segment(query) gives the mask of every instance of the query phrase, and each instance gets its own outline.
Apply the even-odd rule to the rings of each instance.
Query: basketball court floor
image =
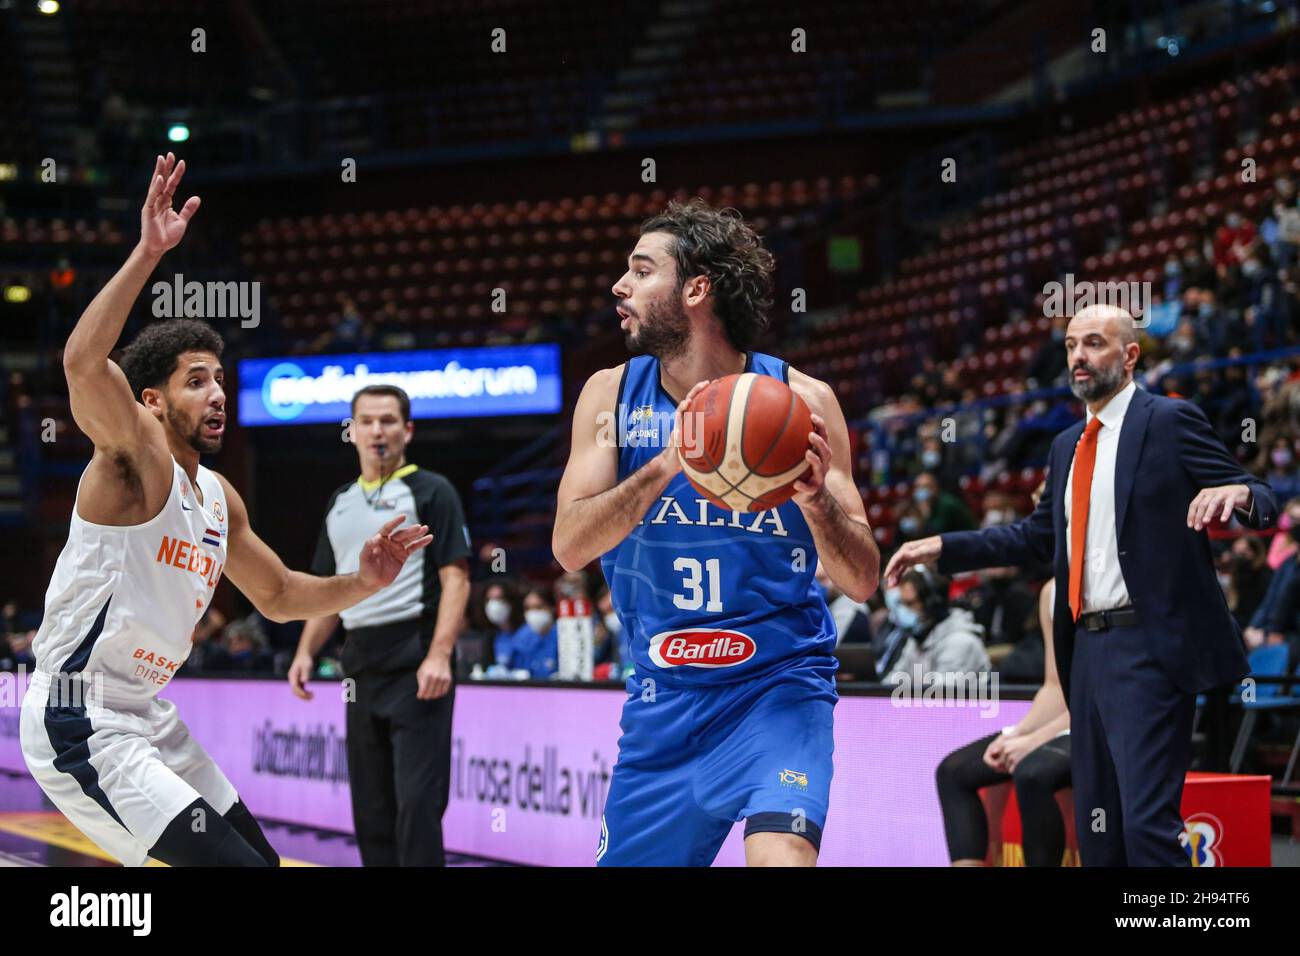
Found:
[[[49,802],[37,784],[27,775],[0,770],[0,867],[43,866],[68,867],[114,867],[120,865],[83,835]],[[355,840],[349,835],[264,820],[259,820],[267,837],[280,856],[283,866],[359,867],[360,859]],[[448,853],[448,866],[496,866],[505,864]],[[148,866],[165,866],[157,861],[150,861]]]

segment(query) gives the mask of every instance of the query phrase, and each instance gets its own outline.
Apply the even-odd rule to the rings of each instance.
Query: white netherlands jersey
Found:
[[[167,500],[155,518],[138,525],[117,527],[92,524],[80,518],[74,503],[67,543],[60,555],[46,595],[44,620],[32,645],[38,671],[53,675],[82,673],[91,681],[102,677],[105,702],[147,701],[156,695],[191,653],[193,629],[209,604],[227,559],[228,507],[219,481],[211,471],[199,465],[196,479],[204,501],[199,502],[182,467],[173,460],[173,478]]]

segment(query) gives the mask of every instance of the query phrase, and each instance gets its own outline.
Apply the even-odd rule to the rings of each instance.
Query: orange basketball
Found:
[[[789,500],[794,494],[793,483],[807,476],[810,469],[804,457],[809,448],[808,434],[813,431],[810,412],[805,402],[784,383],[770,376],[746,373],[727,376],[711,383],[696,396],[686,410],[679,453],[686,478],[697,491],[718,507],[740,512],[769,510]]]

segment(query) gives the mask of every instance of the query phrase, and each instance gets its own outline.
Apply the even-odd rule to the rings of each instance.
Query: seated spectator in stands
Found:
[[[5,647],[0,649],[0,661],[4,661],[4,665],[1,669],[15,669],[20,666],[29,669],[35,665],[35,658],[31,650],[31,646],[36,634],[36,630],[30,630],[23,632],[12,632],[4,637]]]
[[[604,650],[595,657],[595,663],[607,663],[611,665],[611,679],[616,679],[626,668],[631,666],[632,660],[627,633],[612,604],[612,596],[607,585],[602,584],[595,600],[596,633],[598,638],[597,647]],[[614,668],[619,670],[618,675],[613,672]]]
[[[1227,600],[1234,617],[1243,628],[1248,627],[1266,592],[1274,574],[1267,564],[1264,539],[1253,535],[1243,535],[1235,540],[1227,553],[1228,587],[1226,591]]]
[[[1300,584],[1300,578],[1297,574],[1297,551],[1293,549],[1276,570],[1243,635],[1247,649],[1252,650],[1267,642],[1271,644],[1283,643],[1297,632],[1296,614],[1300,604],[1297,600],[1296,589]],[[1300,542],[1300,497],[1292,497],[1285,505],[1284,514],[1288,527],[1286,533],[1293,542]]]
[[[1062,379],[1067,369],[1067,355],[1064,345],[1065,333],[1068,320],[1067,316],[1054,316],[1049,337],[1040,345],[1024,375],[1040,388],[1046,388],[1059,383],[1057,379]]]
[[[989,646],[1016,645],[1025,637],[1038,600],[1036,593],[1023,579],[1023,573],[1016,567],[988,568],[978,573],[979,584],[965,593],[963,599],[974,619],[983,629],[985,641]]]
[[[494,647],[496,663],[511,669],[528,671],[531,679],[544,679],[552,676],[558,668],[558,638],[555,623],[555,612],[549,589],[544,587],[532,587],[526,591],[523,599],[524,623],[513,634],[497,636]]]
[[[840,590],[829,577],[819,560],[815,573],[815,580],[821,588],[835,624],[837,635],[837,646],[843,643],[872,643],[872,629],[867,604],[854,601]]]
[[[206,671],[232,671],[254,673],[271,673],[273,663],[266,636],[255,614],[251,614],[246,617],[234,620],[226,626],[218,645],[214,647],[203,663]]]
[[[929,471],[917,477],[913,487],[912,499],[919,508],[922,522],[922,537],[953,531],[975,529],[975,521],[965,503],[958,497],[941,489],[936,475]]]
[[[493,664],[495,643],[499,637],[511,635],[523,622],[522,601],[516,584],[513,579],[496,574],[492,579],[474,582],[466,613],[466,628],[456,643],[458,674],[469,675],[475,667],[486,668]]]
[[[906,541],[926,536],[923,513],[919,505],[913,499],[907,499],[900,504],[895,514],[895,521],[898,533],[896,542],[900,544]]]
[[[0,610],[0,670],[13,670],[20,666],[31,668],[34,664],[34,656],[31,652],[30,647],[40,625],[40,614],[20,611],[17,601],[7,601]]]
[[[524,610],[522,594],[516,581],[512,578],[499,578],[487,583],[483,590],[481,611],[491,635],[485,658],[488,664],[498,661],[494,650],[503,639],[507,640],[524,625]]]
[[[901,576],[890,617],[897,629],[877,656],[878,671],[886,682],[912,681],[917,667],[926,681],[934,674],[965,675],[990,671],[990,662],[984,646],[982,629],[967,609],[948,606],[948,581],[922,565],[917,565]],[[887,592],[886,603],[892,599]]]
[[[1193,244],[1183,254],[1181,273],[1181,287],[1185,294],[1187,290],[1205,288],[1213,286],[1216,280],[1215,272],[1211,263],[1207,262],[1197,247]]]
[[[1022,843],[1026,866],[1061,866],[1065,852],[1065,824],[1054,794],[1071,784],[1069,715],[1057,672],[1051,637],[1054,581],[1043,587],[1037,607],[1046,663],[1045,681],[1034,697],[1029,711],[1017,724],[980,739],[949,754],[937,767],[936,779],[950,859],[954,866],[984,866],[989,850],[989,817],[979,794],[980,789],[1010,780],[1015,788],[1022,830]]]
[[[1263,476],[1279,497],[1291,497],[1300,495],[1300,471],[1295,460],[1294,441],[1289,435],[1278,435],[1271,444],[1267,468]]]
[[[1213,246],[1215,266],[1221,268],[1239,264],[1245,254],[1247,248],[1256,237],[1256,229],[1253,223],[1235,210],[1230,210],[1225,214],[1223,222],[1215,234]]]
[[[215,653],[214,648],[218,647],[223,632],[228,623],[224,614],[214,606],[209,605],[193,629],[191,638],[192,648],[190,655],[183,666],[188,673],[202,672],[206,667],[208,659]]]

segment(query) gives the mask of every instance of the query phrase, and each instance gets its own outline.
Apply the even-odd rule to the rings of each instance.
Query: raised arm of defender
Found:
[[[621,542],[643,518],[647,510],[681,468],[677,450],[681,433],[681,417],[692,399],[708,382],[697,383],[676,408],[673,434],[666,449],[623,481],[617,482],[617,396],[622,367],[597,372],[586,382],[573,416],[571,454],[559,487],[552,545],[556,560],[568,571],[579,570]]]
[[[99,450],[136,451],[145,439],[144,428],[151,424],[156,428],[156,420],[136,401],[122,371],[109,357],[120,337],[129,312],[162,255],[179,242],[201,200],[192,196],[178,213],[172,209],[172,199],[186,167],[171,154],[157,157],[154,173],[141,214],[141,238],[123,266],[89,304],[65,345],[63,361],[69,388],[74,419]]]

